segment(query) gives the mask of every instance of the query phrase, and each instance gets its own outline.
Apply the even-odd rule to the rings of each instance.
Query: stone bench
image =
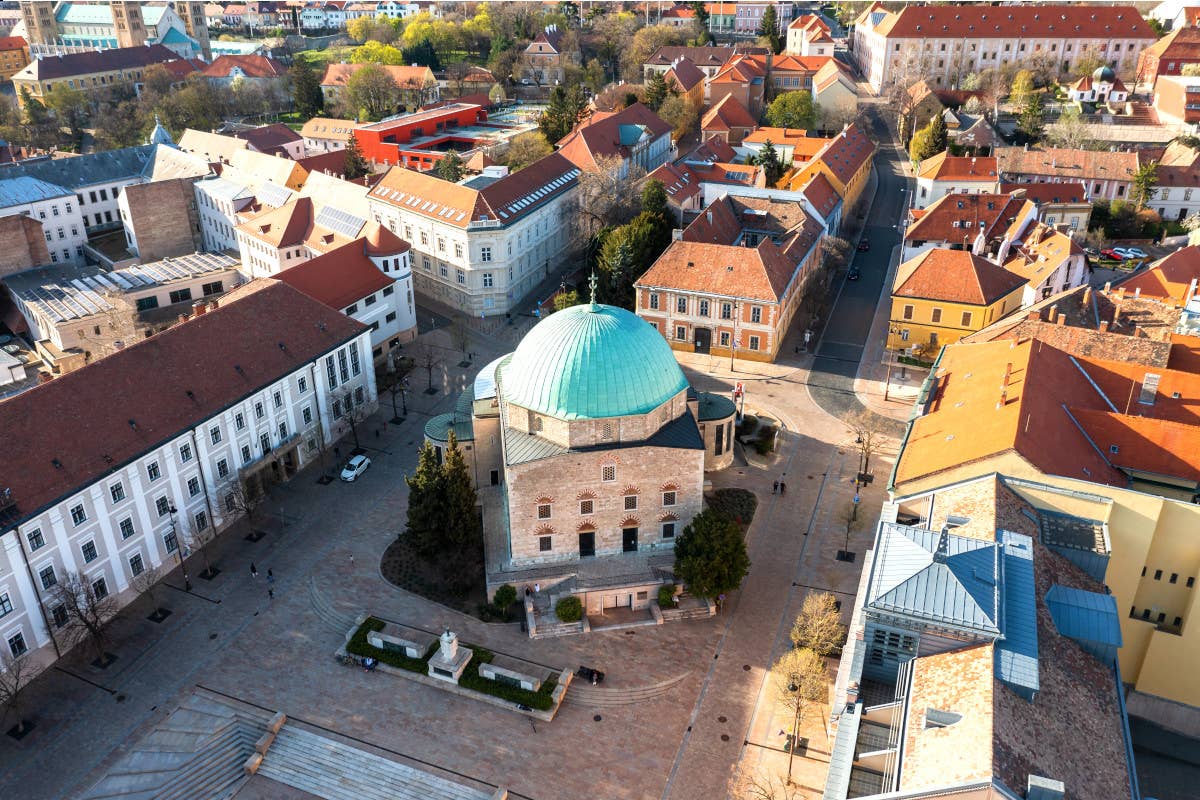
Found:
[[[380,632],[370,632],[367,637],[368,643],[372,646],[385,651],[398,651],[409,658],[420,659],[424,656],[426,648],[418,643],[411,640]]]
[[[481,676],[488,679],[532,691],[538,691],[542,683],[541,679],[501,667],[491,663],[480,664],[478,671]]]

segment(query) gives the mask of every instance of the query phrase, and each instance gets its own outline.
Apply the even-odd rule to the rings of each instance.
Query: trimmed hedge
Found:
[[[546,680],[536,692],[498,682],[481,676],[478,671],[481,664],[490,663],[495,655],[485,648],[469,646],[474,654],[459,680],[460,686],[512,702],[522,704],[537,710],[547,711],[553,708],[552,694],[557,682],[557,676],[553,675]]]
[[[675,594],[675,584],[667,584],[660,587],[658,591],[658,603],[661,608],[673,608],[675,604],[674,598]]]
[[[759,455],[767,455],[774,450],[776,433],[776,428],[772,425],[765,425],[760,429],[757,440],[755,442],[755,448]]]
[[[757,506],[757,499],[753,492],[738,488],[724,488],[714,491],[708,498],[708,507],[716,513],[720,514],[744,527],[749,526],[753,519]]]
[[[743,416],[742,421],[738,424],[736,433],[740,437],[744,437],[753,434],[758,427],[759,423],[757,416],[747,414]]]
[[[582,604],[579,598],[573,595],[562,598],[555,604],[555,614],[560,621],[566,623],[578,622],[582,617]]]
[[[422,674],[427,674],[427,663],[438,648],[438,642],[433,642],[421,659],[413,659],[398,651],[381,649],[369,644],[367,637],[369,633],[381,631],[386,626],[383,621],[369,616],[359,627],[346,645],[346,652],[363,657],[370,656],[387,665]]]

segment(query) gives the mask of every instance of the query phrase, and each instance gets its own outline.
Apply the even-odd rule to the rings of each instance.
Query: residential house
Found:
[[[808,131],[801,129],[762,126],[756,128],[741,139],[738,153],[754,159],[760,154],[766,143],[770,142],[777,154],[781,163],[798,167],[810,162],[832,139],[808,135]]]
[[[830,34],[830,28],[817,14],[802,14],[791,21],[787,28],[785,54],[800,56],[834,56],[834,42]]]
[[[132,581],[144,571],[180,558],[181,541],[226,526],[239,515],[233,493],[240,484],[257,491],[269,471],[271,482],[289,479],[348,431],[346,403],[369,410],[377,405],[374,372],[364,357],[370,342],[366,327],[278,281],[258,281],[200,309],[190,320],[5,401],[0,427],[6,455],[0,478],[5,500],[0,569],[6,612],[0,631],[12,655],[53,661],[53,633],[66,620],[53,589],[70,574],[79,573],[98,597],[115,596],[120,606],[140,596]],[[146,376],[154,375],[154,391],[130,390],[145,385]],[[86,413],[63,415],[62,408],[84,409]]]
[[[970,250],[931,249],[899,265],[891,293],[892,306],[887,344],[888,350],[901,351],[928,359],[936,355],[942,347],[980,329],[1020,307],[1026,280]]]
[[[740,54],[731,58],[709,82],[709,99],[715,103],[728,94],[732,94],[753,114],[760,115],[777,95],[788,91],[805,90],[812,91],[814,77],[819,70],[832,60],[832,56],[773,56],[762,54]]]
[[[1182,76],[1184,67],[1190,64],[1200,64],[1200,28],[1193,26],[1186,26],[1175,30],[1144,48],[1138,57],[1136,77],[1136,85],[1154,89],[1159,78],[1163,76]]]
[[[996,157],[955,157],[947,150],[921,161],[918,165],[916,176],[917,187],[912,206],[922,210],[950,193],[976,194],[995,191],[998,183],[998,166]]]
[[[1058,182],[1083,183],[1091,201],[1102,199],[1114,200],[1126,198],[1138,169],[1146,162],[1145,156],[1137,152],[1116,152],[1090,151],[1056,148],[997,147],[994,152],[1002,180],[1012,183],[1043,183]]]
[[[1200,121],[1200,76],[1160,76],[1153,89],[1152,103],[1160,123],[1171,129],[1187,133],[1197,132]]]
[[[805,165],[793,173],[787,186],[794,191],[808,183],[817,172],[823,172],[841,195],[846,212],[856,208],[870,174],[876,147],[857,124],[850,124],[841,131]]]
[[[255,200],[255,192],[244,180],[214,176],[197,181],[194,185],[201,225],[201,233],[204,250],[211,252],[238,253],[239,249],[236,228],[240,223],[239,216],[250,211]]]
[[[595,172],[601,168],[603,159],[618,159],[621,178],[634,174],[650,172],[668,160],[672,154],[672,127],[640,102],[616,112],[596,112],[557,143],[557,152],[584,171]]]
[[[393,167],[368,194],[372,217],[411,244],[415,290],[474,317],[507,314],[519,307],[525,295],[543,280],[571,244],[570,219],[581,169],[560,153],[554,153],[511,175],[505,167],[486,167],[484,174],[455,185],[431,174]]]
[[[682,226],[685,220],[702,209],[703,194],[700,179],[682,159],[679,163],[667,162],[649,173],[647,178],[661,182],[667,194],[668,207],[673,212],[673,220],[677,226]]]
[[[841,232],[843,205],[842,199],[824,173],[818,172],[805,184],[799,188],[799,192],[804,198],[810,209],[822,223],[829,235],[837,235]]]
[[[71,189],[30,176],[5,177],[0,171],[0,218],[12,216],[27,216],[40,222],[51,262],[56,263],[84,263],[83,249],[87,241],[87,233],[80,208]]]
[[[725,195],[714,201],[700,214],[635,283],[637,313],[659,331],[674,349],[718,355],[731,355],[758,361],[773,361],[778,355],[792,321],[821,260],[823,225],[809,215],[801,203]]]
[[[643,65],[643,82],[654,73],[665,73],[679,59],[684,58],[693,63],[705,76],[703,99],[706,103],[710,101],[710,89],[707,82],[717,75],[728,60],[737,53],[734,47],[709,46],[664,46],[655,51]]]
[[[300,132],[308,155],[345,149],[357,125],[356,121],[331,118],[315,117],[305,122]]]
[[[371,332],[372,356],[376,363],[383,361],[394,348],[414,340],[417,334],[417,322],[413,291],[409,245],[381,226],[371,224],[361,237],[272,275],[275,279],[288,284],[330,307],[341,311],[369,328]]]
[[[674,6],[663,11],[659,18],[658,24],[691,31],[696,24],[695,10],[687,6]]]
[[[1051,227],[1064,225],[1073,232],[1087,231],[1092,207],[1086,196],[1086,192],[1083,183],[999,183],[1000,194],[1015,194],[1021,191],[1025,199],[1034,203],[1037,208],[1037,219]]]
[[[198,68],[195,63],[180,58],[178,54],[161,45],[156,45],[71,53],[36,58],[12,76],[11,80],[18,97],[26,89],[31,97],[44,103],[55,86],[60,85],[84,91],[90,95],[105,95],[119,89],[140,93],[145,69],[154,64],[162,64],[178,71],[180,79]]]
[[[831,58],[812,76],[812,96],[818,110],[820,127],[824,130],[836,130],[847,124],[856,121],[858,117],[857,83],[847,67],[838,60]]]
[[[1158,162],[1156,171],[1157,185],[1147,202],[1148,206],[1158,212],[1162,220],[1181,220],[1189,215],[1200,211],[1200,153],[1183,142],[1177,140],[1169,143]]]
[[[236,228],[242,269],[247,278],[272,277],[283,271],[358,239],[366,226],[378,226],[332,205],[318,205],[312,197],[300,196],[291,199],[281,206],[250,216]]]
[[[1090,273],[1086,254],[1082,246],[1073,239],[1070,232],[1062,232],[1043,223],[1035,223],[1022,234],[1020,239],[1013,243],[1002,263],[1005,269],[1025,279],[1026,285],[1021,298],[1021,307],[1027,307],[1038,301],[1086,283]]]
[[[706,206],[726,194],[765,194],[771,187],[767,186],[765,170],[758,165],[710,161],[696,162],[688,160],[684,162],[699,179],[702,196],[702,204]]]
[[[401,103],[411,110],[440,100],[440,92],[438,83],[431,69],[424,66],[409,66],[381,65],[389,74],[401,90]],[[365,65],[358,64],[332,63],[327,66],[321,81],[321,87],[327,109],[331,107],[339,101],[350,77]]]
[[[19,71],[31,62],[31,58],[28,43],[24,38],[17,36],[0,36],[0,81],[9,81]]]
[[[232,130],[226,136],[247,142],[247,150],[295,160],[303,158],[305,154],[305,143],[301,134],[282,123],[274,123],[262,126]]]
[[[704,96],[706,83],[704,74],[695,64],[685,57],[681,57],[665,72],[664,77],[666,83],[696,110],[700,110],[704,102]]]
[[[709,16],[708,29],[714,36],[719,35],[732,36],[734,32],[737,8],[737,2],[709,2],[704,5]]]
[[[924,512],[915,526],[897,523],[898,504],[887,502],[867,553],[835,686],[831,721],[836,728],[824,790],[825,798],[1025,797],[1107,800],[1140,798],[1117,653],[1122,646],[1121,613],[1105,585],[1104,562],[1109,554],[1096,521],[1061,511],[1052,503],[1026,501],[1021,488],[996,475],[911,501]],[[1081,749],[1071,738],[1086,729],[1089,746]]]
[[[1138,54],[1157,39],[1155,32],[1132,5],[1066,5],[1048,14],[1043,7],[1032,5],[995,7],[984,4],[933,6],[906,5],[898,11],[889,11],[880,3],[874,3],[858,17],[850,41],[850,52],[860,71],[876,93],[898,82],[906,86],[921,78],[938,87],[958,87],[965,75],[1025,63],[1036,57],[1069,74],[1081,60],[1098,57],[1120,74],[1133,75]]]
[[[219,55],[201,70],[210,83],[228,86],[234,83],[254,85],[273,92],[282,90],[288,71],[287,66],[271,58],[260,55]]]
[[[734,148],[742,144],[743,139],[757,127],[757,120],[735,96],[727,93],[702,115],[700,126],[701,140],[706,142],[717,137]]]
[[[781,0],[737,0],[734,18],[733,35],[740,37],[757,37],[762,24],[762,20],[767,8],[773,6],[775,10],[779,34],[784,35],[792,19],[795,4]]]
[[[931,249],[957,249],[970,250],[980,246],[982,255],[997,254],[1005,237],[1017,237],[1037,219],[1037,207],[1018,192],[999,194],[993,192],[945,194],[926,208],[910,210],[909,222],[902,241],[901,261],[908,261]],[[1013,238],[1008,238],[1010,246]]]
[[[920,79],[909,85],[902,99],[903,107],[898,110],[903,139],[907,140],[917,130],[929,123],[934,116],[942,115],[947,108],[928,79]]]
[[[551,24],[543,30],[525,47],[514,70],[514,74],[538,86],[549,86],[558,85],[566,81],[566,67],[579,62],[579,52],[570,50],[565,31],[558,28],[557,24]]]

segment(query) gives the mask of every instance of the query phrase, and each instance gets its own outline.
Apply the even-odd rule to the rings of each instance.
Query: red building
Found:
[[[357,127],[354,132],[358,146],[364,157],[376,164],[397,165],[421,171],[429,171],[450,151],[465,152],[475,149],[484,143],[478,131],[472,132],[464,129],[487,124],[487,112],[482,106],[474,104],[451,103],[443,106]]]
[[[1172,32],[1144,49],[1138,57],[1137,75],[1136,84],[1154,85],[1161,75],[1180,76],[1185,65],[1200,63],[1200,27],[1184,27]]]

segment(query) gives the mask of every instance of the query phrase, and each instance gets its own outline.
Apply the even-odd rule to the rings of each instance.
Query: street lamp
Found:
[[[790,675],[790,682],[787,689],[792,693],[792,700],[795,707],[792,736],[788,748],[789,755],[787,777],[786,781],[788,785],[792,785],[792,773],[794,754],[798,738],[798,726],[800,714],[801,701],[799,695],[799,680],[794,673]]]
[[[885,402],[889,400],[890,383],[892,368],[895,358],[890,343],[891,337],[901,335],[901,330],[899,326],[891,325],[888,330],[889,340],[886,347],[887,357],[887,373],[884,398]],[[903,364],[902,366],[902,379],[903,377]]]
[[[170,520],[172,535],[176,546],[175,551],[179,565],[182,571],[185,585],[185,590],[190,592],[192,588],[184,560],[182,554],[182,543],[179,538],[175,518],[178,509],[172,503],[169,507]]]

